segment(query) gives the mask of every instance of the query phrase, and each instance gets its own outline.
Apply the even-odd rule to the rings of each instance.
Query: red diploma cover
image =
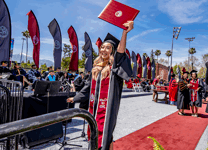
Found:
[[[200,84],[196,83],[190,83],[193,85],[189,87],[191,88],[189,89],[197,90],[198,89],[198,85]]]
[[[140,11],[133,8],[116,1],[112,0],[110,0],[110,1],[100,14],[98,17],[99,18],[110,23],[119,27],[126,30],[127,28],[124,26],[122,25],[128,21],[133,21],[138,14],[139,12]]]

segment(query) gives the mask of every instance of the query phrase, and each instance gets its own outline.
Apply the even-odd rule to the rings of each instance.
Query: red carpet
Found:
[[[202,108],[199,109],[199,116],[198,118],[190,116],[191,115],[191,111],[185,110],[185,113],[188,113],[189,116],[182,116],[178,115],[178,111],[147,126],[126,136],[119,139],[114,142],[114,150],[153,150],[153,141],[150,139],[146,137],[150,136],[153,137],[162,145],[165,150],[194,150],[198,143],[202,135],[208,124],[208,115],[205,111],[207,105],[203,104]]]

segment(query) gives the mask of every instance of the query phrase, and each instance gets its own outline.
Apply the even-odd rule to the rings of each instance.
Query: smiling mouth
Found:
[[[106,53],[102,53],[102,56],[107,56],[107,54]]]

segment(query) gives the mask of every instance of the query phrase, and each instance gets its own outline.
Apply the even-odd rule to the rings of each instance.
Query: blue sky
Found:
[[[127,43],[127,47],[130,51],[134,51],[141,54],[146,53],[149,55],[151,50],[160,49],[162,53],[159,58],[167,59],[165,52],[171,49],[173,31],[173,27],[182,27],[178,40],[174,40],[173,60],[173,64],[175,64],[185,60],[188,56],[188,49],[189,43],[184,39],[190,37],[195,37],[195,41],[191,42],[191,47],[195,47],[197,52],[195,55],[200,59],[202,54],[208,53],[208,35],[207,31],[208,23],[208,0],[132,0],[116,0],[137,9],[141,11],[140,12],[135,20],[134,30],[128,33]],[[97,46],[94,44],[99,36],[103,40],[108,32],[120,39],[123,30],[102,20],[97,17],[106,5],[109,0],[32,0],[5,0],[8,6],[10,12],[12,24],[12,36],[15,40],[14,49],[14,54],[17,54],[21,52],[22,42],[22,34],[21,32],[27,29],[27,25],[28,17],[25,15],[32,9],[38,20],[40,31],[40,38],[41,42],[40,55],[41,59],[46,59],[53,60],[53,39],[48,29],[48,25],[55,17],[60,26],[62,34],[63,42],[69,44],[69,40],[67,32],[68,29],[72,24],[77,33],[79,41],[80,49],[80,57],[83,52],[80,47],[84,45],[84,31],[88,32],[93,44],[94,49],[98,51]],[[32,43],[30,38],[29,41],[29,55],[32,56]],[[24,54],[27,48],[24,47]]]

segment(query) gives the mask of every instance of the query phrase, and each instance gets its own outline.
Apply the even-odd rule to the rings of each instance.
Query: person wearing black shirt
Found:
[[[72,83],[70,82],[74,79],[74,75],[73,75],[71,70],[68,70],[67,76],[70,83]]]
[[[84,80],[87,80],[89,77],[91,72],[89,70],[85,76],[84,75]]]
[[[80,75],[79,75],[74,79],[74,83],[73,83],[75,87],[76,92],[78,92],[83,88],[85,84],[84,83],[84,76],[83,72],[80,72]]]
[[[58,66],[57,71],[55,74],[56,78],[56,81],[62,81],[63,79],[64,74],[65,73],[61,72],[61,68],[59,67]]]
[[[21,67],[17,64],[15,64],[14,69],[12,71],[13,76],[15,81],[19,81],[22,82],[24,87],[28,85],[26,84],[31,85],[33,84],[29,82],[26,77],[27,75],[25,70],[20,68]]]

